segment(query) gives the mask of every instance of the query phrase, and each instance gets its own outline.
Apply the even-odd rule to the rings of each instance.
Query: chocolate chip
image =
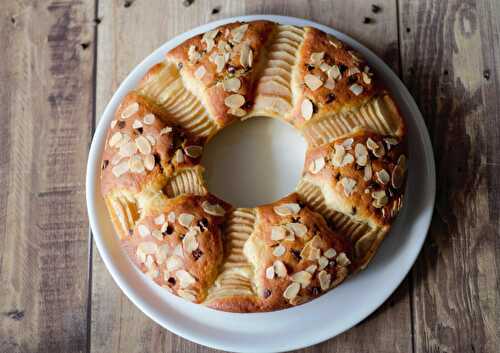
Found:
[[[329,93],[328,95],[327,93],[326,99],[326,103],[330,103],[334,101],[336,97],[335,94],[331,93]]]
[[[352,215],[356,215],[357,211],[357,208],[354,206],[352,206],[351,213]]]
[[[173,277],[169,277],[167,281],[171,286],[174,286],[176,283],[176,279]]]
[[[160,161],[161,163],[161,159],[159,154],[158,153],[154,153],[153,156],[154,156],[155,164],[161,164]]]
[[[331,260],[328,265],[329,268],[334,269],[336,265],[336,262],[333,260]]]
[[[199,259],[203,254],[203,253],[199,248],[197,249],[192,251],[192,255],[195,260],[195,261]]]
[[[264,298],[268,298],[271,294],[272,293],[270,289],[265,289],[263,293]]]
[[[124,128],[126,124],[125,121],[121,120],[117,122],[117,127],[120,129]]]
[[[314,66],[310,64],[306,64],[306,67],[308,71],[312,71],[314,68]]]
[[[143,132],[143,127],[140,127],[136,129],[136,130],[138,134],[142,134]]]
[[[339,70],[342,74],[343,73],[349,68],[347,66],[343,64],[339,64]]]
[[[293,255],[297,262],[301,262],[300,261],[302,258],[300,254],[300,250],[296,249],[291,249],[291,254]]]
[[[109,160],[103,160],[102,167],[102,169],[105,169],[109,164]]]
[[[339,181],[340,179],[340,175],[341,177],[340,173],[337,173],[335,176],[336,181]]]
[[[171,235],[173,233],[174,229],[171,225],[168,225],[166,229],[162,234],[165,235]]]
[[[177,65],[177,66],[180,71],[183,67],[183,65],[180,61]]]

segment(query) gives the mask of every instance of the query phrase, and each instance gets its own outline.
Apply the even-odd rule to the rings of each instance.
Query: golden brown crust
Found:
[[[125,97],[117,110],[106,139],[101,176],[101,190],[113,224],[127,253],[141,271],[168,290],[188,300],[220,310],[235,312],[253,312],[277,310],[304,303],[321,295],[339,284],[351,274],[365,267],[376,252],[402,205],[406,166],[405,123],[397,106],[386,88],[357,53],[335,38],[316,29],[279,25],[265,20],[247,23],[232,23],[190,39],[168,52],[164,61],[153,66],[141,80],[136,90]],[[235,209],[207,192],[200,163],[203,146],[216,132],[233,121],[259,115],[283,119],[301,130],[309,144],[302,181],[307,187],[271,204],[249,209]]]

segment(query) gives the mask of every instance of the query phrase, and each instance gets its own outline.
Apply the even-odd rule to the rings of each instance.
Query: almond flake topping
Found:
[[[148,134],[145,136],[151,144],[153,147],[156,143],[156,140],[154,136],[152,134]]]
[[[378,143],[374,141],[374,140],[369,137],[366,142],[367,148],[373,152],[375,150],[379,148],[379,147]]]
[[[300,238],[303,238],[306,234],[308,230],[306,226],[304,224],[296,222],[292,223],[288,223],[286,226],[289,230],[293,232],[294,235]]]
[[[174,271],[181,268],[183,264],[183,262],[180,257],[174,255],[170,257],[169,257],[166,262],[166,267],[168,271]]]
[[[349,88],[353,94],[357,95],[356,96],[360,95],[363,91],[363,86],[362,86],[358,84],[354,84],[349,87]]]
[[[324,256],[321,256],[318,260],[319,270],[323,270],[328,264],[329,263],[328,259]]]
[[[154,265],[154,260],[152,256],[151,255],[147,255],[145,263],[145,266],[149,269],[151,269],[155,264]]]
[[[130,117],[136,113],[139,109],[139,105],[136,101],[128,106],[122,111],[121,116],[122,119],[126,119]]]
[[[351,262],[348,258],[344,252],[342,252],[337,255],[336,260],[337,264],[344,267],[349,265]]]
[[[119,143],[122,139],[122,133],[119,132],[115,132],[110,138],[108,143],[110,147],[113,147]]]
[[[369,85],[370,83],[371,85],[371,77],[365,72],[363,72],[362,75],[362,79],[364,83]]]
[[[330,70],[331,66],[324,62],[322,62],[319,67],[321,71],[326,72],[329,70]]]
[[[281,278],[285,277],[287,275],[287,271],[286,267],[282,261],[278,260],[275,260],[273,264],[274,270],[276,275]]]
[[[117,120],[112,120],[110,124],[110,127],[111,129],[115,128],[116,124],[117,124]]]
[[[155,159],[153,155],[151,154],[149,154],[144,157],[144,167],[148,170],[150,171],[154,169],[155,165]]]
[[[350,69],[349,67],[348,74],[346,75],[350,76],[360,73],[360,70],[356,67],[351,67]]]
[[[399,144],[399,142],[396,138],[392,138],[391,137],[387,138],[384,138],[384,141],[387,145],[388,150],[390,150],[391,146],[394,146]]]
[[[159,246],[156,253],[156,260],[159,265],[163,264],[167,258],[169,247],[169,246],[165,244],[160,246]]]
[[[175,222],[176,216],[176,215],[173,211],[169,213],[167,217],[168,222],[172,222],[171,223]]]
[[[336,84],[334,80],[335,79],[329,78],[331,77],[328,77],[324,85],[324,87],[330,90],[333,90],[335,88]]]
[[[198,249],[198,242],[196,238],[197,232],[197,231],[191,228],[185,235],[182,241],[183,246],[184,250],[188,253],[190,253],[195,250]]]
[[[134,155],[129,159],[128,164],[130,171],[134,173],[140,173],[144,172],[144,163],[142,159],[139,155]]]
[[[266,272],[266,278],[269,279],[273,279],[275,275],[275,273],[274,266],[268,266],[270,267],[266,268],[265,274]]]
[[[206,50],[207,54],[208,53],[212,50],[215,45],[215,44],[214,40],[220,30],[216,29],[208,32],[203,33],[202,42],[205,42],[207,47]]]
[[[230,108],[228,111],[228,113],[234,115],[238,117],[244,117],[247,113],[244,109],[238,108]]]
[[[296,282],[302,285],[303,288],[307,287],[310,283],[312,277],[311,273],[310,273],[306,271],[301,271],[294,273],[291,277],[292,281]]]
[[[341,163],[340,166],[341,167],[348,165],[354,162],[354,158],[350,153],[346,153],[343,158]]]
[[[388,172],[384,169],[380,169],[382,170],[378,171],[375,173],[379,182],[384,185],[390,182],[390,176]]]
[[[345,153],[345,149],[343,145],[339,145],[337,144],[335,145],[334,146],[334,152],[332,158],[331,156],[332,164],[336,167],[340,167],[342,164]]]
[[[151,254],[155,254],[158,248],[155,242],[141,242],[138,246],[138,250],[139,250],[146,254],[146,255]]]
[[[241,45],[240,52],[240,64],[245,68],[249,67],[251,66],[249,62],[249,56],[252,55],[252,57],[253,57],[252,51],[248,43],[244,43]]]
[[[201,146],[191,145],[190,146],[186,146],[184,149],[186,155],[192,158],[196,158],[200,157],[203,151],[203,149]]]
[[[138,231],[141,237],[145,237],[151,234],[149,229],[146,225],[142,224],[141,223],[138,227]]]
[[[151,125],[153,124],[155,120],[155,116],[151,113],[147,113],[143,118],[143,120],[144,124]]]
[[[299,213],[300,209],[300,205],[296,203],[285,203],[287,204],[283,204],[274,207],[274,212],[280,216],[286,216],[295,215]]]
[[[272,253],[273,253],[274,256],[279,257],[283,256],[285,254],[286,250],[286,248],[282,245],[280,244],[274,248]]]
[[[119,149],[119,154],[124,157],[130,157],[135,154],[137,150],[137,146],[135,142],[127,142],[129,143],[122,144]]]
[[[188,59],[190,63],[195,64],[201,59],[201,53],[197,51],[195,46],[193,45],[192,44],[189,48],[188,53]]]
[[[305,120],[309,120],[312,116],[314,111],[312,102],[308,99],[307,98],[303,100],[301,106],[301,113],[302,115]]]
[[[135,129],[139,129],[139,128],[143,127],[143,125],[141,121],[136,119],[135,119],[132,125],[133,128]]]
[[[241,86],[241,82],[238,78],[234,77],[232,78],[226,79],[222,82],[224,90],[227,92],[238,92]]]
[[[324,57],[325,52],[315,52],[310,55],[310,63],[314,65],[319,65],[322,61]]]
[[[184,270],[181,269],[181,270],[176,271],[176,276],[180,283],[179,284],[181,288],[186,288],[197,282],[196,281],[195,278],[188,272]]]
[[[325,271],[323,269],[318,275],[318,277],[320,284],[321,289],[324,291],[328,290],[330,286],[331,282],[331,275]]]
[[[317,265],[313,265],[315,264],[309,266],[304,270],[312,274],[314,274],[317,269]]]
[[[170,133],[172,130],[172,128],[168,126],[163,128],[160,131],[160,135],[162,135]]]
[[[310,74],[306,74],[304,78],[304,81],[307,86],[313,91],[314,91],[321,87],[323,84],[322,80],[317,76]]]
[[[273,226],[271,230],[271,240],[276,241],[282,240],[285,239],[285,238],[287,231],[283,226]]]
[[[113,173],[115,177],[119,177],[123,174],[129,171],[128,161],[125,161],[113,167],[112,172]]]
[[[176,152],[174,157],[178,165],[184,162],[185,160],[183,151],[180,149],[179,148]]]
[[[339,68],[337,65],[333,65],[327,72],[328,77],[329,77],[335,80],[339,79],[341,77],[341,73]]]
[[[225,213],[225,211],[223,207],[218,204],[212,204],[207,201],[203,201],[202,205],[201,206],[204,211],[208,214],[214,216],[223,216]]]
[[[206,72],[206,70],[204,66],[199,66],[196,70],[194,74],[195,77],[199,80],[201,80],[205,74]]]
[[[373,154],[378,158],[380,158],[384,156],[385,154],[385,149],[382,143],[379,143],[378,146],[380,147],[372,151]]]
[[[357,183],[356,184],[356,180],[347,177],[343,177],[340,181],[341,185],[343,186],[345,195],[348,197],[352,194]]]
[[[194,220],[194,216],[191,214],[185,213],[181,213],[178,218],[178,223],[187,228],[191,225]]]
[[[337,253],[336,253],[335,249],[331,248],[327,249],[324,253],[324,256],[329,259],[331,259],[336,256]]]
[[[231,42],[236,43],[240,43],[243,38],[249,26],[248,24],[244,24],[231,30],[231,34],[232,38],[230,40]]]
[[[151,145],[148,139],[147,139],[143,136],[139,136],[135,141],[137,146],[139,150],[142,154],[146,155],[151,153]]]
[[[283,294],[284,298],[291,300],[295,298],[299,292],[300,290],[300,284],[295,282],[292,282],[285,290]]]
[[[342,143],[342,144],[345,149],[346,150],[350,150],[352,149],[352,145],[354,141],[354,139],[353,138],[349,138],[345,140]]]
[[[216,71],[217,73],[221,73],[223,70],[226,64],[226,60],[227,62],[225,55],[219,54],[217,54],[213,56],[212,55],[211,59],[214,63],[216,66]]]
[[[154,219],[154,223],[157,225],[163,225],[161,224],[165,223],[165,215],[163,214],[161,214]]]
[[[372,176],[372,170],[371,163],[369,163],[365,166],[364,171],[364,181],[367,181],[371,180]]]
[[[356,163],[361,166],[365,166],[367,164],[368,160],[368,152],[364,144],[361,144],[359,143],[355,145],[355,149],[354,150],[356,159]]]
[[[244,105],[245,101],[245,97],[239,94],[234,94],[225,98],[224,102],[227,107],[232,108],[238,108]]]
[[[322,158],[318,158],[312,161],[310,165],[309,170],[312,174],[316,174],[320,172],[324,167],[325,165],[325,161],[324,157],[320,157]]]

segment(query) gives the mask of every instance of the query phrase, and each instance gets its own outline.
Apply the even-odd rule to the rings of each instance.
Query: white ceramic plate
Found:
[[[396,75],[372,52],[348,36],[323,25],[306,20],[291,17],[255,15],[225,19],[201,26],[170,40],[151,54],[128,75],[114,95],[103,113],[95,133],[89,154],[86,182],[87,206],[95,242],[102,258],[115,281],[132,302],[154,321],[174,333],[197,343],[222,350],[244,352],[275,352],[296,349],[315,344],[335,336],[350,328],[365,318],[384,302],[403,280],[413,264],[424,242],[432,216],[435,194],[435,172],[432,148],[423,119],[412,97]],[[99,193],[99,176],[100,159],[108,126],[119,103],[127,92],[136,86],[139,80],[152,65],[162,60],[164,53],[189,38],[223,24],[236,21],[251,21],[260,19],[300,26],[312,26],[337,37],[362,53],[376,73],[383,78],[399,104],[408,125],[409,151],[409,175],[405,205],[397,220],[373,261],[367,269],[321,297],[304,305],[272,313],[237,314],[220,312],[186,302],[168,293],[154,284],[139,272],[121,251],[108,217],[103,200]],[[277,195],[292,191],[297,179],[286,182],[287,190],[276,190]],[[290,173],[296,173],[297,166],[292,161]],[[276,138],[286,141],[288,131]]]

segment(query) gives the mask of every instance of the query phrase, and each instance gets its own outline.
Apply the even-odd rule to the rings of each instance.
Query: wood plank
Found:
[[[279,14],[309,18],[334,27],[351,35],[371,48],[383,58],[397,71],[399,64],[399,54],[397,30],[397,13],[395,1],[389,0],[379,1],[380,10],[374,15],[371,5],[361,0],[344,3],[321,2],[313,3],[302,1],[196,1],[189,7],[184,7],[181,1],[149,1],[147,7],[135,2],[125,8],[122,2],[101,1],[99,7],[98,49],[97,110],[99,116],[114,91],[129,71],[154,49],[173,36],[199,25],[216,19],[245,14],[266,13]],[[150,352],[163,351],[186,352],[208,352],[213,350],[186,341],[168,332],[151,321],[132,304],[128,300],[115,285],[96,251],[94,251],[93,271],[91,352]],[[355,328],[337,338],[305,351],[351,352],[372,351],[376,347],[383,351],[390,347],[392,351],[409,352],[411,348],[410,305],[406,281],[386,304],[373,315]],[[370,23],[363,25],[364,17],[370,18]],[[213,8],[219,9],[217,14],[211,15]]]
[[[500,243],[499,221],[500,197],[500,156],[498,152],[500,141],[500,55],[500,3],[494,0],[470,1],[418,1],[400,0],[402,64],[405,82],[416,99],[429,128],[436,156],[438,191],[435,213],[428,240],[414,270],[413,292],[415,332],[415,352],[497,352],[500,345],[500,295],[499,289]]]
[[[94,36],[93,16],[94,12],[94,1],[34,1],[0,1],[0,41],[2,45],[2,63],[0,67],[0,100],[2,108],[0,140],[0,352],[84,352],[87,345],[87,280],[88,226],[84,197],[84,169],[89,144],[93,110],[92,98],[94,49],[91,43]]]

